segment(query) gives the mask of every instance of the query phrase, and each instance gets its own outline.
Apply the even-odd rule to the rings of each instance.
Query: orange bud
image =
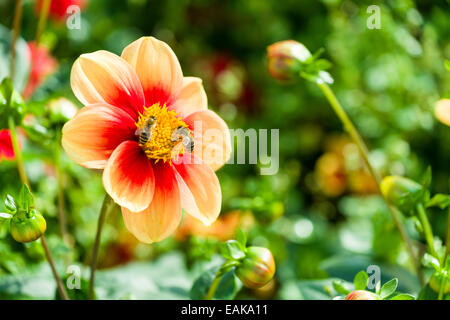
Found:
[[[302,44],[293,40],[287,40],[283,41],[277,42],[267,47],[268,66],[269,72],[275,78],[281,80],[291,80],[294,76],[298,74],[301,69],[302,65],[307,59],[311,57],[311,54],[307,48]]]
[[[363,290],[355,290],[347,295],[345,299],[346,300],[379,300],[378,296],[375,294],[371,292]]]
[[[255,288],[259,288],[267,284],[273,277],[275,273],[275,262],[272,253],[268,249],[261,247],[248,247],[245,258],[243,259],[241,263],[236,269],[236,274],[246,287],[254,289]]]

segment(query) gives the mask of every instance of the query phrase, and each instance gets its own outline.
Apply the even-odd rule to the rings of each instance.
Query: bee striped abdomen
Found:
[[[139,137],[139,144],[143,145],[147,143],[149,139],[149,137],[148,133],[144,132],[142,132]]]

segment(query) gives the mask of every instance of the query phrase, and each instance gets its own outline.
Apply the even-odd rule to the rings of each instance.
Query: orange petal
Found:
[[[171,235],[177,228],[181,220],[181,214],[180,195],[174,169],[168,164],[163,164],[159,163],[154,166],[156,189],[152,200],[148,208],[139,212],[133,212],[122,206],[122,213],[126,227],[140,242],[149,243],[160,241]]]
[[[201,79],[196,77],[183,77],[183,86],[181,91],[177,99],[174,104],[174,108],[183,118],[194,112],[208,109],[206,92],[203,87]]]
[[[183,81],[183,76],[180,64],[176,56],[172,50],[167,44],[152,37],[142,37],[126,47],[122,53],[122,57],[133,66],[143,86],[147,107],[157,102],[171,104],[177,97],[182,87]]]
[[[210,110],[196,111],[183,119],[194,132],[195,148],[193,153],[204,161],[214,170],[218,170],[230,158],[231,152],[231,141],[229,129],[225,122],[217,114]]]
[[[209,166],[199,159],[192,155],[185,154],[179,158],[179,164],[174,165],[177,172],[177,178],[180,191],[182,208],[189,214],[203,223],[208,226],[216,220],[220,212],[222,195],[220,185],[217,177],[214,171]],[[189,161],[184,161],[183,157],[195,158]]]
[[[114,150],[119,144],[134,137],[135,125],[134,121],[128,113],[116,107],[105,104],[95,104],[81,108],[72,119],[65,124],[62,130],[62,146],[71,159],[81,165],[89,168],[98,169],[103,169],[107,161]]]
[[[115,202],[121,206],[135,212],[143,210],[147,208],[152,200],[155,188],[155,178],[151,163],[136,141],[126,141],[119,145],[112,154],[107,164],[103,173],[103,182],[105,189]]]
[[[131,66],[121,58],[114,54],[106,51],[97,51],[95,52],[81,55],[75,62],[72,68],[71,75],[71,83],[72,89],[76,97],[85,105],[101,102],[110,104],[123,109],[129,113],[136,119],[139,111],[141,112],[145,103],[143,91],[139,79]]]

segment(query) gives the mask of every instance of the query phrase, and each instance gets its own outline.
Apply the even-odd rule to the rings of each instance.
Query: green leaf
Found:
[[[34,201],[33,196],[30,191],[27,185],[25,183],[22,187],[21,191],[20,191],[18,203],[20,208],[28,212],[30,208],[34,206]]]
[[[381,290],[381,281],[379,281],[376,283],[375,292],[375,293],[379,295]]]
[[[399,279],[395,278],[386,283],[381,287],[380,294],[381,298],[384,299],[388,297],[394,293],[397,288],[398,284],[398,280]]]
[[[441,207],[439,208],[444,209],[449,206],[450,206],[450,195],[442,194],[437,194],[433,196],[433,198],[426,203],[426,207]]]
[[[235,240],[229,240],[221,246],[221,253],[224,258],[229,259],[237,260],[241,259],[245,257],[245,253],[242,249],[240,243]]]
[[[368,281],[368,276],[366,272],[364,271],[360,271],[355,277],[353,281],[355,288],[355,290],[363,290],[367,287]]]
[[[422,177],[421,183],[424,189],[425,190],[429,189],[430,185],[431,185],[432,177],[432,171],[431,166],[428,166],[425,172]]]
[[[415,300],[415,297],[413,295],[407,294],[401,293],[403,294],[399,294],[390,299],[391,300]]]
[[[335,280],[337,281],[333,281],[332,286],[333,284],[333,287],[339,294],[346,295],[352,291],[348,289],[344,286],[345,282],[341,280]]]
[[[14,216],[8,213],[4,213],[0,212],[0,219],[10,219]]]
[[[16,203],[14,199],[11,195],[8,194],[6,197],[5,202],[4,201],[6,209],[9,213],[14,214],[17,212],[17,207]]]
[[[220,281],[214,296],[213,299],[225,300],[229,300],[233,299],[242,286],[240,282],[234,274],[234,270],[231,270],[223,275]],[[198,300],[203,300],[205,297],[217,273],[221,267],[220,265],[209,269],[203,273],[195,280],[193,285],[190,291],[190,295],[191,299]]]
[[[325,70],[331,68],[332,64],[328,60],[324,59],[319,59],[314,62],[315,64],[315,68],[318,70]]]
[[[241,249],[244,250],[245,250],[247,242],[247,237],[245,233],[242,229],[239,228],[237,232],[237,234],[236,239],[239,244],[241,244]]]
[[[441,268],[438,259],[427,253],[425,253],[423,257],[422,262],[426,267],[430,267],[436,269],[434,270],[439,271]]]

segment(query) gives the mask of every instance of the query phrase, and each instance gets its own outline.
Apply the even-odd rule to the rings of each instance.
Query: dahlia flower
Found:
[[[182,210],[208,225],[215,221],[219,214],[221,206],[221,190],[215,171],[227,161],[231,152],[230,137],[227,125],[216,113],[207,109],[207,98],[200,79],[193,77],[184,77],[176,56],[168,45],[152,37],[143,37],[132,43],[124,49],[120,57],[107,51],[98,51],[80,56],[74,64],[71,73],[71,86],[76,97],[85,105],[63,128],[62,144],[69,157],[80,165],[94,169],[103,169],[103,184],[106,191],[121,208],[126,227],[142,242],[149,243],[162,240],[172,234],[180,223]],[[184,145],[185,137],[193,139],[190,144]]]

